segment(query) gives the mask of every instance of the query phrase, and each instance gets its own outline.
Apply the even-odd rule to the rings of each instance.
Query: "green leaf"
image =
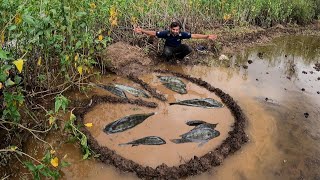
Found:
[[[9,77],[5,82],[5,86],[7,87],[11,86],[15,84]]]
[[[9,27],[8,30],[11,31],[16,29],[18,27],[15,25],[13,25]]]
[[[34,19],[32,16],[26,14],[24,15],[23,16],[23,20],[29,24],[30,25],[34,25],[35,24]]]
[[[55,104],[55,112],[58,112],[61,106],[62,106],[62,102],[61,101],[56,99]]]
[[[68,102],[69,102],[67,98],[62,95],[59,95],[55,97],[55,112],[58,112],[61,107],[65,113],[65,111],[66,107],[68,106]]]
[[[51,154],[50,151],[47,151],[47,152],[43,158],[42,159],[43,162],[47,164],[50,163],[51,158]]]
[[[44,164],[40,164],[35,167],[37,168],[35,169],[40,170],[46,166]]]
[[[19,84],[20,83],[22,78],[20,76],[16,75],[15,74],[14,80],[15,84]]]
[[[85,12],[78,12],[77,11],[76,16],[81,17],[87,15],[87,13]]]
[[[81,41],[78,41],[75,46],[77,50],[79,47],[80,49],[81,43]]]
[[[67,167],[71,165],[71,163],[65,161],[61,161],[61,166],[63,167]]]
[[[7,54],[8,56],[9,52],[5,51],[1,49],[0,50],[0,59],[5,60],[7,60],[8,59]]]
[[[24,164],[30,171],[34,172],[36,170],[36,166],[32,163],[28,161],[29,162],[24,162]]]
[[[87,159],[91,154],[88,148],[85,149],[85,154],[83,155],[83,159]]]
[[[81,139],[81,145],[85,147],[87,147],[87,140],[86,136],[82,136]]]

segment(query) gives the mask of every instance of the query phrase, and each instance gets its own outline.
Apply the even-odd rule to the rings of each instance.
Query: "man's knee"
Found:
[[[184,54],[188,54],[192,52],[192,48],[187,45],[183,44],[182,43],[183,49]]]
[[[165,47],[163,51],[163,55],[167,58],[169,58],[173,56],[173,52],[172,49],[168,48],[170,47]]]

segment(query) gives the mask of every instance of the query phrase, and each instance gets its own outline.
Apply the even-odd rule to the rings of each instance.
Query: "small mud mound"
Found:
[[[111,45],[107,47],[107,48],[102,54],[102,60],[107,66],[107,68],[119,75],[125,75],[134,74],[138,75],[142,74],[147,73],[151,63],[151,59],[143,52],[141,48],[135,47],[123,42],[118,42],[116,43]]]
[[[320,71],[320,63],[316,63],[314,67],[314,68],[316,71]]]

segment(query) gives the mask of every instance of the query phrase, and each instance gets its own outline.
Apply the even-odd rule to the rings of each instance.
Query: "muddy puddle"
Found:
[[[179,94],[163,86],[157,77],[158,74],[149,74],[140,78],[161,93],[165,95],[168,101],[163,102],[154,98],[149,100],[157,102],[158,107],[154,109],[144,107],[140,107],[136,105],[130,105],[107,103],[97,105],[84,116],[84,123],[94,123],[93,127],[88,129],[93,136],[98,142],[100,146],[108,147],[110,149],[115,150],[118,154],[127,159],[132,160],[144,166],[149,166],[154,168],[164,163],[170,166],[175,166],[186,162],[195,156],[202,156],[208,152],[218,147],[227,136],[234,123],[234,118],[227,107],[210,109],[198,107],[175,105],[169,105],[169,102],[174,102],[181,100],[200,98],[212,98],[221,102],[220,98],[213,93],[192,83],[185,81],[187,86],[188,94]],[[186,125],[186,121],[199,120],[214,124],[219,123],[215,129],[220,132],[220,136],[213,139],[199,148],[199,143],[192,143],[176,144],[170,141],[172,139],[180,139],[179,136],[189,131],[195,127]],[[106,125],[116,120],[132,114],[153,113],[157,113],[144,121],[144,122],[133,128],[123,132],[112,134],[106,134],[103,130]],[[147,136],[158,136],[165,140],[167,144],[155,146],[119,146],[119,144],[129,142]],[[105,81],[120,84],[126,83],[121,79],[114,79],[111,77]]]
[[[200,175],[190,177],[186,179],[307,179],[320,179],[320,93],[320,72],[314,69],[315,64],[320,61],[320,37],[291,36],[279,38],[267,45],[250,49],[233,56],[229,61],[215,61],[211,67],[198,66],[166,65],[162,64],[158,68],[167,68],[174,71],[200,78],[232,96],[244,112],[248,119],[246,131],[250,140],[239,150],[225,159],[222,164]],[[140,78],[155,87],[167,97],[167,103],[153,98],[145,100],[158,102],[158,108],[138,107],[134,105],[105,103],[96,106],[85,115],[84,122],[92,122],[94,126],[88,129],[97,140],[101,146],[107,146],[125,158],[133,160],[141,165],[154,167],[164,162],[170,166],[182,164],[194,156],[200,156],[213,149],[226,138],[227,132],[231,129],[234,118],[226,107],[218,109],[203,109],[194,107],[178,106],[168,106],[168,103],[176,100],[192,98],[209,97],[219,100],[214,94],[192,83],[187,83],[187,87],[191,91],[186,95],[180,95],[164,88],[157,80],[154,73]],[[67,154],[66,160],[73,165],[62,170],[63,179],[138,179],[135,174],[121,172],[115,168],[95,160],[82,160],[79,145],[70,144],[56,135],[49,135],[48,139],[62,157]],[[218,124],[217,129],[223,133],[199,148],[197,143],[173,144],[170,140],[191,129],[185,122],[194,119],[199,119]],[[117,134],[107,135],[101,130],[108,123],[131,113],[158,112],[143,123],[130,130]],[[141,137],[155,135],[163,137],[168,143],[160,146],[141,146],[135,147],[118,145]],[[99,82],[106,83],[110,81],[134,85],[131,81],[114,76],[101,77]],[[28,151],[33,152],[40,148],[35,144],[31,142]],[[100,89],[96,89],[91,93],[102,94],[109,94]]]

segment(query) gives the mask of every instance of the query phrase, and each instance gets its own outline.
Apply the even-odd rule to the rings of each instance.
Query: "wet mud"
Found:
[[[176,166],[169,166],[163,163],[154,168],[147,166],[143,166],[138,163],[120,156],[117,152],[99,144],[97,140],[93,136],[88,129],[84,128],[80,129],[88,136],[88,141],[90,148],[96,153],[101,155],[97,158],[105,164],[111,165],[124,172],[134,172],[139,178],[150,179],[156,178],[167,179],[176,179],[194,175],[207,171],[213,167],[221,164],[226,157],[240,149],[242,145],[248,141],[248,138],[244,130],[246,123],[246,117],[240,107],[231,96],[225,93],[220,89],[214,87],[208,83],[198,78],[191,77],[191,76],[167,70],[157,70],[154,72],[161,73],[172,74],[187,80],[206,89],[211,92],[216,94],[229,109],[234,117],[235,121],[233,128],[228,134],[228,137],[215,149],[200,157],[195,156],[183,164]],[[77,118],[77,123],[83,124],[85,115],[93,109],[97,105],[104,102],[116,104],[117,103],[129,103],[151,108],[156,108],[156,103],[148,102],[140,100],[127,100],[110,96],[104,97],[93,96],[91,102],[84,108],[80,108],[75,111]],[[145,89],[151,89],[141,80],[133,76],[130,78],[146,87]]]

